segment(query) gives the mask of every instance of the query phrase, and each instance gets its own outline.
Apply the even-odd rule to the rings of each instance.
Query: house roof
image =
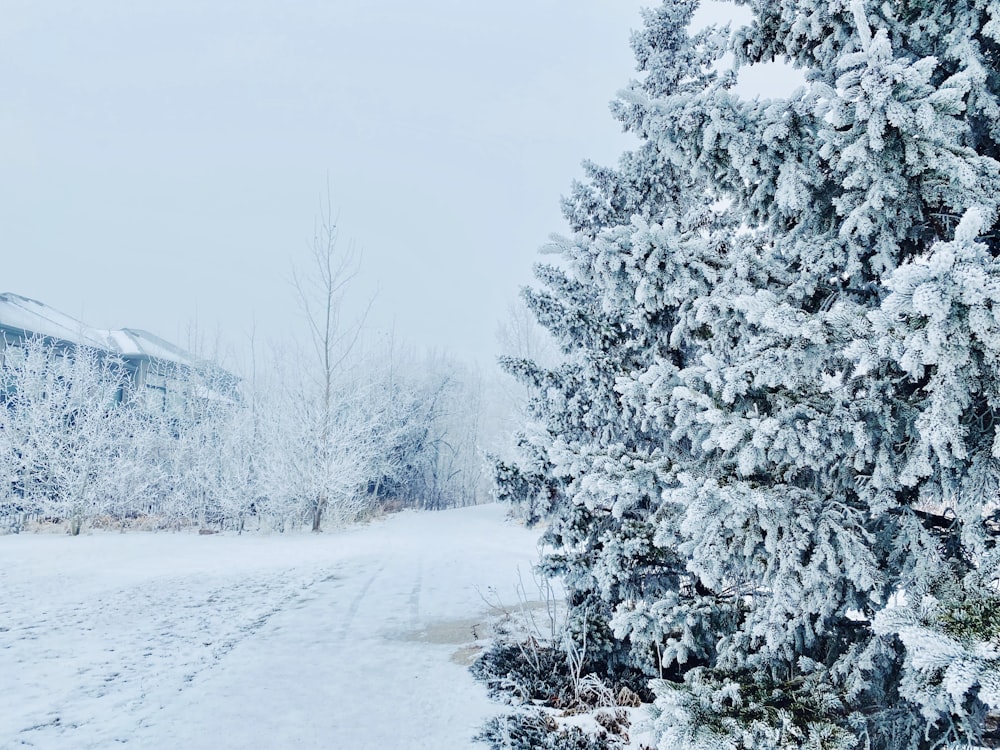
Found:
[[[12,293],[2,293],[0,297],[0,333],[4,332],[27,336],[34,334],[64,342],[82,345],[114,353],[127,360],[145,359],[165,361],[193,367],[205,366],[205,362],[192,354],[146,331],[135,329],[106,330],[93,328],[74,318],[35,300]]]
[[[127,328],[105,332],[115,347],[115,351],[125,358],[145,358],[169,361],[193,366],[204,365],[203,361],[196,358],[192,354],[161,338],[144,330]]]
[[[108,339],[98,331],[69,316],[32,299],[10,293],[0,294],[0,327],[10,332],[26,335],[36,334],[57,340],[81,344],[102,349],[108,349]]]

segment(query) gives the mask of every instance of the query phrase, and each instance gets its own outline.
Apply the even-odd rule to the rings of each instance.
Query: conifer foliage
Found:
[[[552,369],[509,359],[504,366],[534,388],[533,421],[522,438],[525,460],[498,466],[498,494],[524,501],[548,519],[546,568],[567,581],[571,634],[588,631],[588,668],[611,676],[641,674],[650,679],[660,748],[916,748],[996,744],[1000,702],[1000,596],[994,522],[1000,499],[1000,11],[994,0],[747,0],[753,21],[738,28],[692,28],[696,0],[668,0],[649,12],[632,42],[641,76],[614,102],[613,113],[640,142],[614,169],[587,165],[588,177],[563,204],[573,233],[549,247],[561,260],[538,268],[539,289],[525,293],[531,309],[564,348],[564,363]],[[806,83],[786,99],[748,99],[734,93],[739,69],[780,59],[800,70]]]

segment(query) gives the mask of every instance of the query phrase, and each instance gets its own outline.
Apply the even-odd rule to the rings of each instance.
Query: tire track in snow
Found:
[[[338,640],[345,640],[356,617],[359,609],[372,585],[384,570],[384,565],[380,565],[371,575],[362,586],[359,592],[352,600],[345,615],[338,633]]]
[[[410,623],[411,627],[417,627],[420,617],[420,597],[422,592],[423,578],[423,559],[419,558],[417,566],[416,580],[410,594],[408,602],[409,606]]]

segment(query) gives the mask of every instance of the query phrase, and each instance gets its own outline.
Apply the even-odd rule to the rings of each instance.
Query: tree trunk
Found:
[[[322,517],[325,500],[321,498],[314,504],[312,518],[312,532],[318,533],[322,531],[321,526]]]

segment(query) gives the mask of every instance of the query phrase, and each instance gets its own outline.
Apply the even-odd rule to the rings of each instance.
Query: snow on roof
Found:
[[[124,357],[143,357],[169,361],[194,366],[205,364],[188,352],[144,330],[128,328],[106,332],[114,342],[118,352]]]
[[[26,335],[36,334],[66,342],[77,343],[102,349],[109,349],[109,343],[106,336],[102,336],[101,332],[87,326],[80,321],[53,309],[35,300],[11,293],[0,294],[0,327],[13,332],[22,332]]]
[[[185,365],[190,367],[203,366],[205,363],[182,349],[148,332],[137,329],[103,330],[90,327],[80,321],[35,300],[11,293],[2,293],[0,297],[0,329],[25,335],[36,334],[61,341],[83,345],[115,353],[127,359],[147,358]]]

